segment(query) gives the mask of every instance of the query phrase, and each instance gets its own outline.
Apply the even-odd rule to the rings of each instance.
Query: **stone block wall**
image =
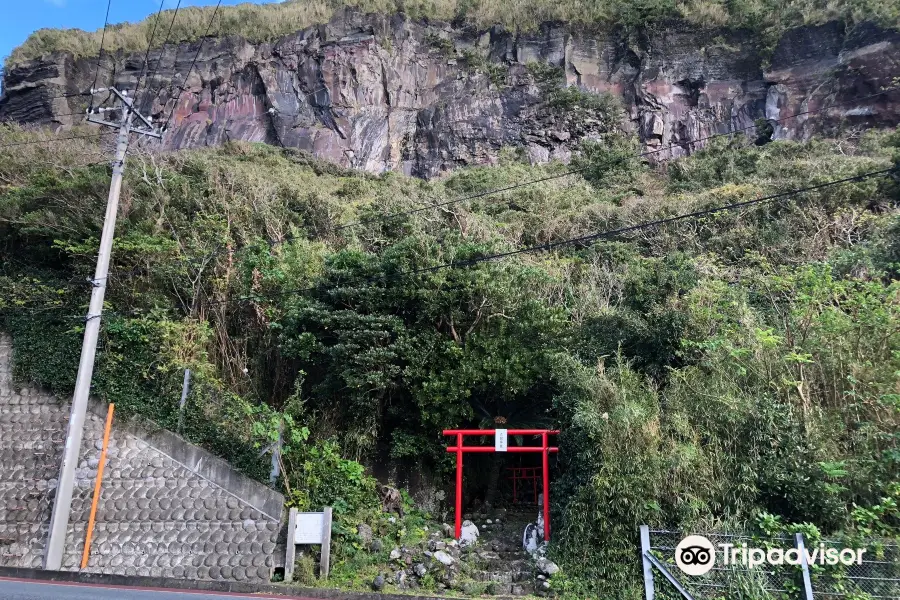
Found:
[[[13,389],[11,357],[12,346],[10,337],[0,335],[0,565],[18,567],[40,567],[42,552],[51,513],[51,489],[55,487],[65,435],[68,412],[53,399],[32,388]]]
[[[276,547],[281,529],[283,497],[278,493],[233,471],[226,463],[170,433],[116,417],[113,426],[87,571],[117,574],[242,581],[269,581],[276,563]],[[0,566],[40,567],[49,524],[53,498],[69,414],[69,405],[35,388],[15,388],[11,378],[11,339],[0,333]],[[76,479],[63,570],[79,570],[101,448],[107,407],[93,401],[86,422]]]

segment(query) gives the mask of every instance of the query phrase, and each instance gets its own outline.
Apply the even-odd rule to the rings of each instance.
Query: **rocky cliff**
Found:
[[[347,10],[328,23],[297,32],[274,43],[255,44],[233,37],[167,47],[150,52],[150,77],[140,84],[138,102],[143,110],[164,121],[173,114],[163,145],[168,149],[212,145],[231,139],[260,141],[303,149],[342,165],[377,172],[395,170],[427,178],[462,165],[491,163],[504,145],[523,148],[533,161],[566,160],[581,139],[609,131],[613,118],[632,131],[651,149],[752,126],[758,118],[778,119],[799,112],[816,111],[776,125],[775,137],[802,139],[817,131],[847,126],[892,126],[900,122],[900,90],[891,90],[871,99],[900,75],[900,32],[864,24],[850,28],[840,23],[794,29],[782,37],[770,58],[764,57],[759,40],[748,32],[721,29],[701,31],[677,24],[638,34],[620,29],[591,31],[548,23],[532,34],[517,34],[498,27],[485,31],[443,23],[414,22],[402,16],[364,15]],[[0,102],[0,120],[71,125],[86,99],[57,96],[90,88],[98,61],[54,53],[7,70]],[[144,56],[118,54],[101,59],[99,84],[135,90]],[[616,114],[598,94],[608,93],[620,97],[625,114]],[[664,159],[693,151],[695,143],[658,153]]]

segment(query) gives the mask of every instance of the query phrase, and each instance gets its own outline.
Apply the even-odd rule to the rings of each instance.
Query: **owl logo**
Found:
[[[709,572],[715,564],[715,550],[713,544],[705,537],[697,535],[686,536],[675,548],[675,560],[677,565],[685,574],[693,576],[703,575]]]

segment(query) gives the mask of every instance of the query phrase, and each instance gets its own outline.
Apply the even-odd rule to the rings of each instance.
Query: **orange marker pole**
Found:
[[[96,512],[101,490],[101,486],[107,454],[109,438],[113,419],[114,409],[114,404],[109,404],[108,411],[105,427],[103,442],[98,468],[88,526],[86,532],[86,536],[81,565],[81,569],[85,569],[88,563],[93,531],[95,523]]]

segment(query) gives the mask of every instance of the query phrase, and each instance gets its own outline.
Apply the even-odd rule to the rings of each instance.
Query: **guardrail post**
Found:
[[[645,600],[654,600],[655,596],[655,590],[653,577],[652,564],[648,557],[651,551],[650,535],[649,530],[649,526],[645,525],[640,525],[641,554],[645,591]]]
[[[809,566],[807,558],[804,539],[802,533],[795,533],[795,539],[796,547],[799,552],[802,571],[804,590],[804,600],[813,600],[813,596]]]

